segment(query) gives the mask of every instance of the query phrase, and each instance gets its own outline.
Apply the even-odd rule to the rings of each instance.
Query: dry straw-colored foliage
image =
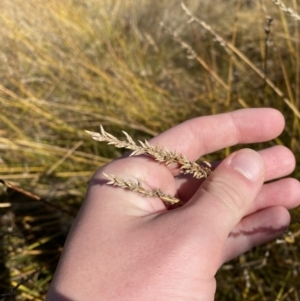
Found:
[[[133,0],[47,0],[1,0],[0,30],[0,106],[0,178],[13,184],[9,187],[0,186],[1,193],[0,254],[0,300],[44,300],[66,236],[85,194],[88,181],[95,170],[120,155],[120,151],[95,143],[82,133],[85,128],[95,130],[101,124],[114,132],[120,128],[126,130],[135,141],[149,138],[187,119],[250,107],[271,106],[281,111],[286,118],[286,127],[280,138],[254,147],[259,149],[277,144],[289,146],[300,163],[300,93],[299,0],[218,0],[214,1],[180,0],[169,1]],[[218,284],[216,300],[274,300],[299,301],[300,210],[296,209],[291,212],[292,218],[290,229],[295,238],[294,243],[281,243],[271,242],[222,267],[216,276]],[[18,195],[10,188],[20,187],[56,205],[57,210],[41,202]],[[111,180],[140,191],[138,180],[125,181],[117,176]],[[206,156],[210,162],[232,153],[234,147]],[[273,21],[266,34],[267,17],[271,17]],[[299,179],[300,172],[298,167],[292,175]],[[145,190],[145,195],[158,192]]]
[[[290,7],[287,7],[282,1],[278,0],[272,0],[281,10],[288,14],[292,17],[299,21],[300,19],[300,15],[296,12]]]

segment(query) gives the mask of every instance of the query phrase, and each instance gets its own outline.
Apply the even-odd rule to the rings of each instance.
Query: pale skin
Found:
[[[293,172],[295,160],[290,150],[282,146],[275,146],[257,152],[249,149],[242,149],[232,154],[221,162],[212,174],[204,181],[194,179],[190,176],[178,175],[178,168],[158,163],[145,156],[121,158],[99,169],[92,178],[85,200],[69,235],[58,267],[47,297],[46,301],[59,300],[69,301],[90,300],[198,300],[205,301],[214,300],[216,285],[215,274],[223,263],[249,250],[253,247],[273,239],[282,233],[289,226],[290,218],[288,210],[300,205],[300,184],[296,179],[290,178],[279,179]],[[224,114],[196,118],[182,123],[152,139],[150,144],[158,144],[185,155],[192,161],[204,155],[232,145],[268,141],[278,136],[284,128],[284,119],[280,112],[266,108],[240,110]],[[102,172],[116,175],[130,180],[139,179],[146,189],[160,188],[166,193],[175,195],[187,203],[182,207],[170,211],[159,198],[143,197],[134,192],[107,185]],[[271,183],[263,184],[271,180],[276,180]]]

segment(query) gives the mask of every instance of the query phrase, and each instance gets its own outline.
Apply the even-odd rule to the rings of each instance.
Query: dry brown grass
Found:
[[[180,122],[189,118],[247,107],[271,106],[281,111],[286,116],[286,129],[277,140],[249,146],[258,149],[276,144],[283,144],[290,147],[300,162],[300,124],[299,120],[300,92],[300,60],[298,8],[297,0],[275,1],[249,0],[185,1],[187,10],[182,10],[181,1],[120,0],[68,0],[64,1],[52,0],[2,0],[0,20],[0,178],[11,185],[1,185],[0,255],[0,293],[5,300],[43,300],[70,226],[84,197],[88,181],[96,168],[121,155],[122,151],[92,142],[83,131],[87,128],[96,131],[100,123],[114,136],[123,128],[135,141],[148,139]],[[224,266],[217,275],[218,283],[217,300],[299,300],[299,278],[300,254],[298,210],[292,210],[291,234],[281,238],[280,245],[275,241],[257,248]],[[221,159],[236,148],[229,148],[207,156],[210,161]],[[16,187],[21,188],[56,206],[52,207],[19,191]],[[269,16],[273,19],[267,38],[265,28]],[[300,179],[299,163],[293,175]],[[161,28],[161,21],[170,34]]]

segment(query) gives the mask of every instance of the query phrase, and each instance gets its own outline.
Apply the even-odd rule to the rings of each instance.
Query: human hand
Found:
[[[300,186],[298,181],[291,178],[281,179],[264,185],[264,181],[275,180],[288,174],[294,169],[295,163],[293,154],[284,146],[276,146],[257,152],[246,149],[234,153],[220,163],[214,172],[204,181],[195,179],[190,176],[180,175],[177,168],[160,164],[145,156],[120,158],[98,170],[92,179],[83,205],[68,237],[60,263],[48,294],[47,300],[173,300],[213,300],[216,288],[215,274],[223,263],[247,251],[253,247],[274,238],[287,228],[290,220],[288,210],[300,204]],[[151,140],[150,144],[157,144],[186,155],[192,161],[204,155],[235,144],[267,141],[279,135],[284,127],[284,119],[278,111],[271,109],[247,109],[224,114],[202,117],[189,120],[165,132]],[[107,185],[103,172],[132,180],[139,179],[145,188],[153,189],[159,188],[166,193],[177,196],[187,204],[182,207],[169,211],[159,198],[148,198],[129,191]]]

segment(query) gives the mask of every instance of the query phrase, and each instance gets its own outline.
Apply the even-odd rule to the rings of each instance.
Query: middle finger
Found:
[[[265,181],[269,181],[277,179],[285,176],[289,174],[294,170],[295,164],[295,159],[293,153],[287,148],[283,146],[278,145],[273,147],[262,150],[258,152],[264,160],[265,164]],[[179,175],[176,179],[176,184],[178,197],[184,202],[187,202],[194,194],[203,182],[203,179],[196,179],[189,175]]]

